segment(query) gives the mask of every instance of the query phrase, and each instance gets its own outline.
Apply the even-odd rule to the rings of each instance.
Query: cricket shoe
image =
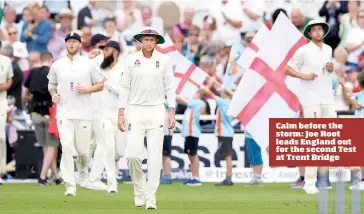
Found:
[[[84,187],[91,190],[102,191],[107,191],[108,189],[107,185],[106,185],[102,182],[98,180],[99,181],[92,181],[94,182],[88,181],[87,183]]]
[[[119,191],[115,188],[109,188],[107,191],[107,192],[113,194],[115,194]]]
[[[290,185],[289,187],[294,189],[298,188],[302,188],[303,184],[303,182],[301,178],[298,178],[298,180]]]
[[[364,181],[362,181],[349,187],[350,190],[357,190],[364,191]]]
[[[252,180],[248,183],[245,185],[249,187],[256,186],[258,187],[263,185],[263,183],[261,179],[254,179]]]
[[[65,194],[65,196],[76,196],[76,187],[72,186],[68,186],[67,184],[65,185],[69,187],[67,187]]]
[[[49,186],[49,184],[47,180],[48,179],[44,179],[44,180],[40,178],[38,180],[38,184],[41,186]]]
[[[316,186],[312,184],[310,185],[308,185],[304,184],[303,187],[303,191],[304,189],[306,193],[309,194],[315,194],[319,193],[319,191]]]
[[[149,210],[157,210],[157,206],[155,201],[147,201],[146,205],[146,209]]]
[[[145,205],[145,197],[142,195],[136,195],[134,198],[134,203],[136,207],[143,207],[141,206]]]
[[[226,180],[224,180],[221,182],[215,184],[215,186],[233,186],[233,182],[230,180],[224,179]]]
[[[199,179],[193,178],[195,179],[191,179],[184,183],[185,185],[190,186],[201,186],[202,184]]]

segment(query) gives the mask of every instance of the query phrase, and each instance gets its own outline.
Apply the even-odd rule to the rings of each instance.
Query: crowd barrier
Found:
[[[19,139],[16,145],[16,178],[21,179],[38,178],[41,169],[43,156],[41,148],[36,147],[36,139],[33,130],[19,130],[18,135]],[[199,142],[198,154],[200,158],[200,174],[202,182],[216,182],[222,180],[225,174],[225,161],[221,158],[217,152],[217,139],[213,133],[213,130],[204,130]],[[249,182],[252,178],[252,171],[246,153],[245,143],[244,142],[245,136],[243,130],[237,130],[233,142],[233,181],[237,183],[244,183]],[[173,180],[178,181],[184,181],[190,177],[189,164],[188,156],[184,152],[184,139],[180,133],[174,133],[172,143],[172,166],[173,170],[172,175]],[[263,180],[268,183],[273,182],[293,182],[298,176],[298,172],[297,168],[271,168],[266,165],[263,171]],[[342,170],[334,168],[330,170],[330,177],[333,183],[340,175],[346,181],[351,181],[355,176],[351,170],[347,169]],[[119,182],[130,181],[125,159],[122,158],[119,163],[120,169],[117,177]],[[338,117],[353,117],[353,112],[342,111],[344,112],[338,112]],[[263,155],[263,161],[267,163],[268,155],[264,150]],[[204,120],[210,119],[214,121],[214,118],[209,116],[200,118]],[[146,169],[146,159],[143,163],[143,168]],[[177,120],[184,115],[176,115]]]

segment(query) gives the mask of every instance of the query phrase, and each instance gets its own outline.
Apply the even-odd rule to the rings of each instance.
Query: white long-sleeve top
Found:
[[[175,86],[173,68],[169,61],[169,57],[155,50],[150,58],[146,58],[141,51],[136,52],[128,55],[125,62],[121,80],[121,88],[119,96],[119,108],[126,108],[127,104],[132,105],[151,105],[151,106],[164,104],[165,100],[165,95],[167,95],[168,106],[175,107],[176,97]]]
[[[92,110],[93,114],[98,115],[101,113],[102,108],[101,104],[102,96],[102,91],[98,91],[100,92],[95,92],[91,94],[92,106]],[[102,63],[104,59],[104,55],[101,49],[101,53],[99,55],[92,59],[91,60],[95,65],[96,68],[100,70],[100,74],[102,72],[100,66]]]
[[[104,118],[113,119],[117,119],[118,115],[119,108],[118,101],[120,89],[120,81],[122,77],[121,75],[124,68],[123,67],[123,63],[124,62],[120,61],[113,67],[114,68],[101,70],[101,72],[104,76],[105,78],[103,91],[101,93],[101,101],[100,99],[102,113],[102,117]]]

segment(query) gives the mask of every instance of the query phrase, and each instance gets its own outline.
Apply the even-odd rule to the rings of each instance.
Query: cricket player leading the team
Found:
[[[118,128],[122,131],[127,133],[127,143],[125,151],[125,155],[130,175],[134,185],[134,204],[139,207],[146,205],[146,209],[157,209],[156,200],[156,194],[160,181],[160,175],[162,167],[162,154],[165,124],[165,95],[167,98],[169,108],[168,119],[168,128],[171,129],[175,127],[175,110],[176,94],[173,69],[168,56],[156,50],[155,47],[158,44],[163,44],[165,40],[154,28],[146,27],[138,34],[134,36],[134,39],[140,42],[142,47],[141,51],[130,54],[125,60],[124,69],[120,83],[121,87],[119,95],[119,102]],[[145,135],[147,139],[147,156],[148,178],[147,182],[144,174],[142,170],[142,162],[144,158],[144,139]],[[127,114],[124,113],[127,106]]]

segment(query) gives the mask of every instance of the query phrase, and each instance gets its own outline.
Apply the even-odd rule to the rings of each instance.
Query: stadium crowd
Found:
[[[242,3],[238,1],[226,0],[217,1],[211,5],[211,9],[202,20],[197,20],[203,25],[196,25],[195,12],[192,6],[184,8],[182,19],[170,29],[164,28],[164,20],[155,14],[151,7],[144,5],[136,5],[134,1],[123,0],[123,7],[112,12],[98,5],[96,1],[91,1],[76,14],[72,10],[69,1],[60,1],[45,1],[41,6],[37,3],[15,3],[18,1],[7,1],[1,26],[1,53],[11,59],[14,76],[12,85],[7,91],[8,98],[16,109],[11,108],[14,118],[26,118],[30,113],[27,108],[27,93],[24,93],[24,85],[32,72],[40,68],[45,58],[49,60],[49,53],[55,61],[66,56],[65,37],[73,31],[81,35],[82,43],[81,55],[89,56],[97,43],[104,40],[113,40],[122,45],[120,58],[140,49],[139,43],[133,40],[133,36],[146,26],[150,26],[158,30],[161,35],[168,33],[171,37],[178,51],[211,76],[205,83],[205,92],[203,98],[206,102],[205,114],[216,115],[215,105],[211,104],[215,94],[219,93],[215,81],[222,83],[229,62],[231,45],[236,41],[240,41],[245,48],[263,24],[270,28],[278,16],[280,12],[284,12],[301,32],[312,18],[305,15],[301,8],[292,7],[288,9],[283,5],[275,10],[268,13],[268,8],[257,1],[249,0]],[[343,85],[350,88],[354,92],[361,92],[357,76],[364,68],[364,11],[360,9],[360,1],[331,1],[324,1],[318,15],[329,24],[331,29],[324,41],[334,50],[334,61],[335,73],[340,79],[342,84],[335,78],[333,82],[334,93],[337,111],[351,111],[350,98],[344,95]],[[11,131],[7,131],[8,148],[11,152],[15,141]],[[202,128],[211,129],[215,127],[215,121],[201,121]],[[185,105],[177,105],[176,114],[183,114],[186,109]],[[12,125],[9,117],[7,130],[12,130]],[[30,128],[31,124],[30,120],[25,123],[24,128]],[[7,162],[11,162],[14,156],[9,154]]]

